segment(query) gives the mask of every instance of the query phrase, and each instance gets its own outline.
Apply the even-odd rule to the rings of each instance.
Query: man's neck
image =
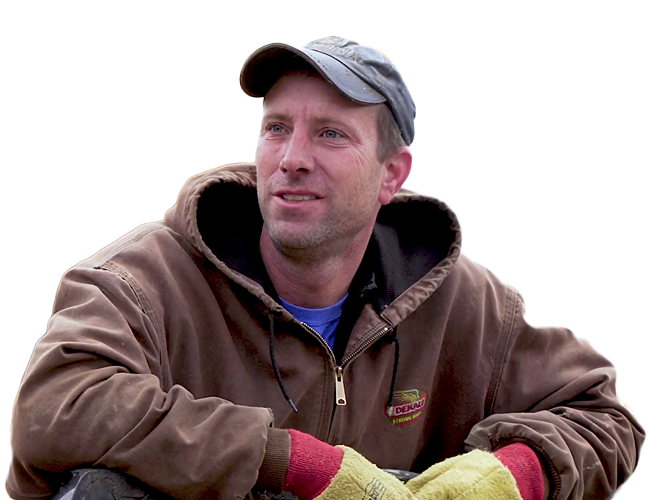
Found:
[[[341,252],[328,255],[321,258],[313,258],[313,253],[308,258],[295,251],[290,254],[281,250],[274,245],[264,227],[260,240],[260,251],[264,265],[278,295],[284,300],[294,305],[307,308],[323,308],[334,304],[344,297],[362,260],[370,238],[370,234],[364,236]]]

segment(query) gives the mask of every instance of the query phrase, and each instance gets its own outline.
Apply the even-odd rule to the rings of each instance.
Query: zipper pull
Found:
[[[336,404],[339,406],[347,405],[345,390],[343,380],[343,370],[341,366],[336,366],[335,371],[336,400]]]

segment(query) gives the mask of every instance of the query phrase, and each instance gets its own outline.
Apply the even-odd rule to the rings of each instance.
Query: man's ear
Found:
[[[383,171],[384,176],[379,195],[379,202],[383,205],[388,204],[406,180],[410,172],[412,161],[412,156],[408,147],[402,146],[395,151],[384,163]]]

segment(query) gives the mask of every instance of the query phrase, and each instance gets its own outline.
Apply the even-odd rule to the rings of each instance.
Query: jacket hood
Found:
[[[434,292],[446,278],[460,254],[461,236],[459,224],[455,215],[445,204],[437,200],[402,189],[395,196],[391,202],[380,209],[369,248],[375,255],[372,279],[378,290],[374,304],[378,312],[394,325],[398,324]],[[264,285],[267,279],[259,251],[259,239],[263,223],[257,199],[256,167],[252,164],[233,164],[207,171],[190,178],[180,192],[177,202],[166,214],[165,222],[170,228],[184,237],[220,271],[261,299],[268,308],[279,310],[278,303]]]

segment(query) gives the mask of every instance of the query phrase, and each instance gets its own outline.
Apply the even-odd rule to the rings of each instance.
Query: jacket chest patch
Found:
[[[420,394],[416,388],[410,390],[398,391],[395,392],[392,405],[387,407],[385,411],[385,415],[390,418],[393,424],[401,427],[412,424],[423,416],[423,411],[426,405],[427,399],[427,394]]]

